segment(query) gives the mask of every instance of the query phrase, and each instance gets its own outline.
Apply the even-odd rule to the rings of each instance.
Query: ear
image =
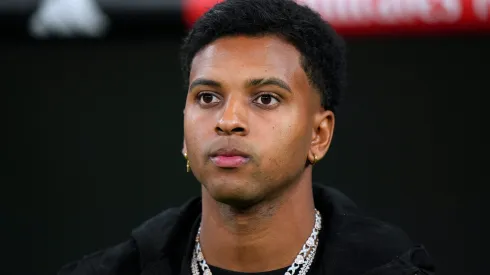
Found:
[[[185,156],[187,154],[187,150],[185,140],[183,141],[183,145],[182,154]]]
[[[312,135],[312,139],[310,149],[308,156],[309,160],[313,163],[316,155],[317,161],[323,158],[326,154],[330,146],[332,139],[334,130],[335,122],[335,118],[334,113],[330,110],[321,110],[315,115],[313,128]]]
[[[186,143],[185,142],[185,138],[183,138],[183,143],[182,154],[185,156],[187,153]],[[186,109],[184,107],[183,112],[184,117],[185,115]]]

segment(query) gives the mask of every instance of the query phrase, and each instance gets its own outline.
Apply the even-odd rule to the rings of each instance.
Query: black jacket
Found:
[[[332,188],[314,185],[315,206],[322,214],[324,221],[323,233],[320,237],[320,244],[316,258],[311,270],[316,270],[313,274],[344,275],[415,275],[434,274],[434,267],[430,258],[422,246],[413,244],[403,231],[389,224],[361,215],[353,202],[340,192]],[[79,261],[68,264],[59,271],[58,275],[174,275],[183,274],[190,275],[190,261],[196,233],[200,221],[201,207],[201,199],[194,199],[180,208],[169,209],[149,220],[133,231],[129,240],[118,245],[85,257]]]

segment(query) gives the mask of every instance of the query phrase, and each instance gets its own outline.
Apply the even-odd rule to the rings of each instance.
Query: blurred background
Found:
[[[181,155],[183,107],[186,92],[178,63],[179,45],[189,26],[215,1],[145,0],[2,0],[0,4],[0,50],[2,121],[2,156],[0,225],[2,230],[0,275],[53,274],[65,263],[127,239],[133,228],[168,207],[177,206],[199,193],[199,183],[189,174],[185,173],[185,162]],[[416,0],[410,1],[302,0],[320,13],[348,40],[349,85],[339,112],[334,143],[327,157],[314,170],[315,180],[340,189],[370,215],[401,227],[417,242],[424,243],[438,265],[438,274],[458,275],[487,274],[487,243],[489,228],[484,222],[488,215],[484,209],[490,204],[484,190],[489,181],[486,158],[489,151],[488,135],[484,133],[490,118],[487,107],[490,54],[490,0]]]

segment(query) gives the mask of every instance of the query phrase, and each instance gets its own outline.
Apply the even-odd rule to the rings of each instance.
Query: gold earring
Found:
[[[187,153],[184,153],[184,157],[186,160],[186,171],[189,172],[190,172],[190,160],[189,162]]]
[[[318,162],[317,156],[314,154],[313,155],[313,159],[314,157],[313,161],[310,161],[311,164],[314,165]]]

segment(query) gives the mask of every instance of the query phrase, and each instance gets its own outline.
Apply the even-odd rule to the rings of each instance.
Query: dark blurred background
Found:
[[[110,23],[108,29],[95,35],[74,31],[70,34],[47,30],[36,33],[28,25],[40,3],[38,1],[3,1],[0,5],[0,49],[3,171],[0,175],[2,250],[1,275],[54,274],[62,264],[127,239],[132,229],[166,208],[180,204],[199,193],[199,183],[185,171],[185,162],[181,155],[183,110],[185,94],[178,61],[179,46],[186,29],[182,19],[182,4],[175,0],[152,5],[155,1],[141,1],[142,5],[115,5],[116,1],[99,2]],[[349,83],[339,114],[333,146],[327,157],[314,170],[314,179],[342,190],[370,215],[402,227],[415,241],[423,243],[432,255],[438,267],[438,274],[458,275],[485,274],[488,232],[485,209],[489,204],[484,186],[489,182],[487,170],[488,136],[484,132],[488,124],[487,102],[490,56],[490,36],[485,31],[475,32],[469,30],[462,32],[401,35],[387,32],[360,36],[346,35],[348,45]]]

